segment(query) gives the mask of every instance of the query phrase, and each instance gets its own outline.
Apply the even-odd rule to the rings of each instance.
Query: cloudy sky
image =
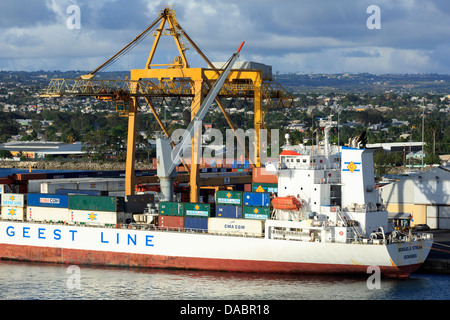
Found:
[[[250,60],[272,65],[274,72],[323,73],[366,72],[378,74],[389,73],[450,73],[450,1],[444,0],[209,0],[0,0],[0,70],[92,70],[114,54],[153,22],[166,4],[176,5],[178,22],[199,45],[211,60],[222,61],[227,59],[237,48],[242,41],[247,41],[240,60]],[[154,37],[148,37],[128,54],[105,71],[143,68]],[[154,62],[165,63],[171,61],[176,54],[176,45],[167,36],[161,44]],[[67,27],[67,21],[73,13],[67,13],[67,8],[73,4],[80,8],[81,28],[72,30]],[[187,55],[192,67],[204,67],[192,48]],[[366,11],[371,4],[380,7],[380,20],[373,20],[372,12]],[[380,23],[380,29],[369,29],[366,21]]]

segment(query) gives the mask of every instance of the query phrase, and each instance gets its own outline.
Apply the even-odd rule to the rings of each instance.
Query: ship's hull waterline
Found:
[[[238,272],[271,273],[327,274],[367,274],[369,266],[378,266],[383,276],[394,277],[406,277],[419,268],[429,253],[431,242],[422,240],[406,243],[395,243],[387,245],[309,242],[267,239],[168,231],[156,231],[58,225],[0,221],[0,258],[11,260],[101,266],[190,269]]]

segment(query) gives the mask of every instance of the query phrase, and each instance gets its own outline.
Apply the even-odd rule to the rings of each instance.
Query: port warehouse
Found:
[[[407,178],[389,184],[378,189],[379,194],[382,200],[386,204],[388,212],[396,212],[409,213],[412,215],[413,225],[420,224],[426,224],[432,229],[450,229],[450,167],[445,167],[439,166],[424,172],[417,173]]]

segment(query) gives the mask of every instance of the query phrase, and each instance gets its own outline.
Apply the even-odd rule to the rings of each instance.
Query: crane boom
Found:
[[[233,54],[228,63],[219,77],[212,87],[196,114],[182,136],[181,141],[170,153],[172,147],[168,139],[163,137],[157,137],[157,174],[160,180],[162,200],[167,201],[172,201],[173,195],[173,183],[172,179],[174,175],[176,166],[180,163],[181,156],[188,148],[194,134],[199,128],[210,107],[224,84],[235,62],[238,58],[241,50],[245,42],[243,42],[237,51]]]

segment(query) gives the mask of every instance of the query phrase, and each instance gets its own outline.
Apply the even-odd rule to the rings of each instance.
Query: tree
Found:
[[[0,150],[0,159],[12,159],[13,157],[13,156],[10,151],[6,150]]]

